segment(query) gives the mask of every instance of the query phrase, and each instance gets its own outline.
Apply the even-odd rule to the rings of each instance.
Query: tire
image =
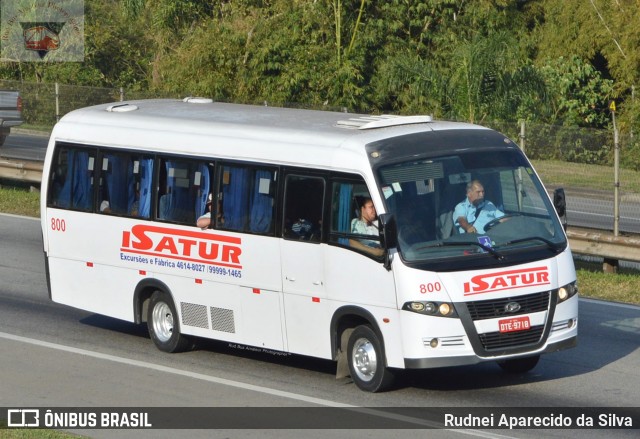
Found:
[[[180,327],[175,306],[170,296],[162,291],[155,291],[151,297],[148,308],[147,321],[148,332],[153,342],[159,350],[171,353],[181,352],[190,349],[192,345],[191,341],[180,333]]]
[[[349,337],[347,349],[348,364],[351,377],[357,387],[364,391],[373,392],[380,392],[389,389],[393,383],[394,377],[390,370],[385,365],[385,358],[383,346],[379,338],[373,329],[367,325],[363,325],[355,328]]]
[[[540,354],[535,356],[512,359],[499,362],[498,361],[498,365],[505,371],[509,373],[524,373],[528,372],[534,368],[537,364],[540,358]]]

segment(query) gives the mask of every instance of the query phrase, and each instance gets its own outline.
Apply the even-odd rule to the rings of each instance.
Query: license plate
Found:
[[[497,323],[499,323],[499,332],[503,333],[527,330],[531,328],[529,316],[524,316],[522,317],[518,317],[507,319],[501,320]]]

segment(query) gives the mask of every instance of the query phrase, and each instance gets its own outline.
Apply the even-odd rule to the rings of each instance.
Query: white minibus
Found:
[[[243,346],[335,360],[338,378],[350,376],[359,389],[373,392],[388,389],[400,369],[423,369],[495,361],[506,371],[526,372],[536,365],[540,355],[576,345],[578,301],[574,263],[563,224],[562,192],[553,203],[529,161],[516,144],[498,132],[472,124],[437,121],[427,116],[378,116],[220,103],[199,97],[181,100],[143,100],[93,106],[68,113],[53,128],[44,163],[41,207],[44,248],[50,297],[55,302],[134,323],[146,322],[151,339],[162,351],[175,352],[191,348],[194,339],[209,338]]]

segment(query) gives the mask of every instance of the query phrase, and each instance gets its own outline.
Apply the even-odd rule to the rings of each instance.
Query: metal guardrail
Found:
[[[572,252],[576,254],[601,257],[604,258],[603,270],[606,272],[615,272],[620,261],[640,262],[640,236],[616,236],[611,232],[574,228],[568,227],[567,234],[569,239]]]
[[[605,271],[614,271],[618,261],[640,262],[640,237],[615,236],[610,232],[569,227],[567,233],[573,253],[604,258],[605,262],[603,267]],[[43,162],[21,160],[0,159],[0,178],[39,184],[42,178]]]
[[[0,178],[24,182],[41,184],[42,176],[43,163],[38,161],[32,161],[4,159],[0,158]]]

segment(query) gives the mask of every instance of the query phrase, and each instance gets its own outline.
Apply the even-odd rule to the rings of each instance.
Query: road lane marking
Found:
[[[6,339],[43,347],[109,361],[126,365],[144,368],[205,381],[258,392],[280,397],[293,399],[314,404],[332,407],[343,407],[350,408],[355,406],[339,403],[331,401],[292,393],[222,378],[151,363],[78,348],[58,344],[11,334],[0,332],[0,337]]]
[[[190,378],[217,384],[224,385],[241,389],[328,407],[343,408],[370,415],[392,419],[416,425],[416,429],[425,428],[435,428],[465,435],[496,439],[512,439],[511,437],[484,431],[469,429],[447,429],[441,428],[441,424],[401,415],[385,412],[371,408],[367,408],[299,394],[246,383],[183,370],[151,363],[73,347],[58,344],[21,336],[0,332],[0,338],[56,350],[85,356],[131,366],[143,368]]]
[[[40,222],[41,220],[41,218],[39,217],[35,217],[20,215],[4,213],[0,213],[0,216],[13,217],[11,218],[21,219],[25,219]]]

